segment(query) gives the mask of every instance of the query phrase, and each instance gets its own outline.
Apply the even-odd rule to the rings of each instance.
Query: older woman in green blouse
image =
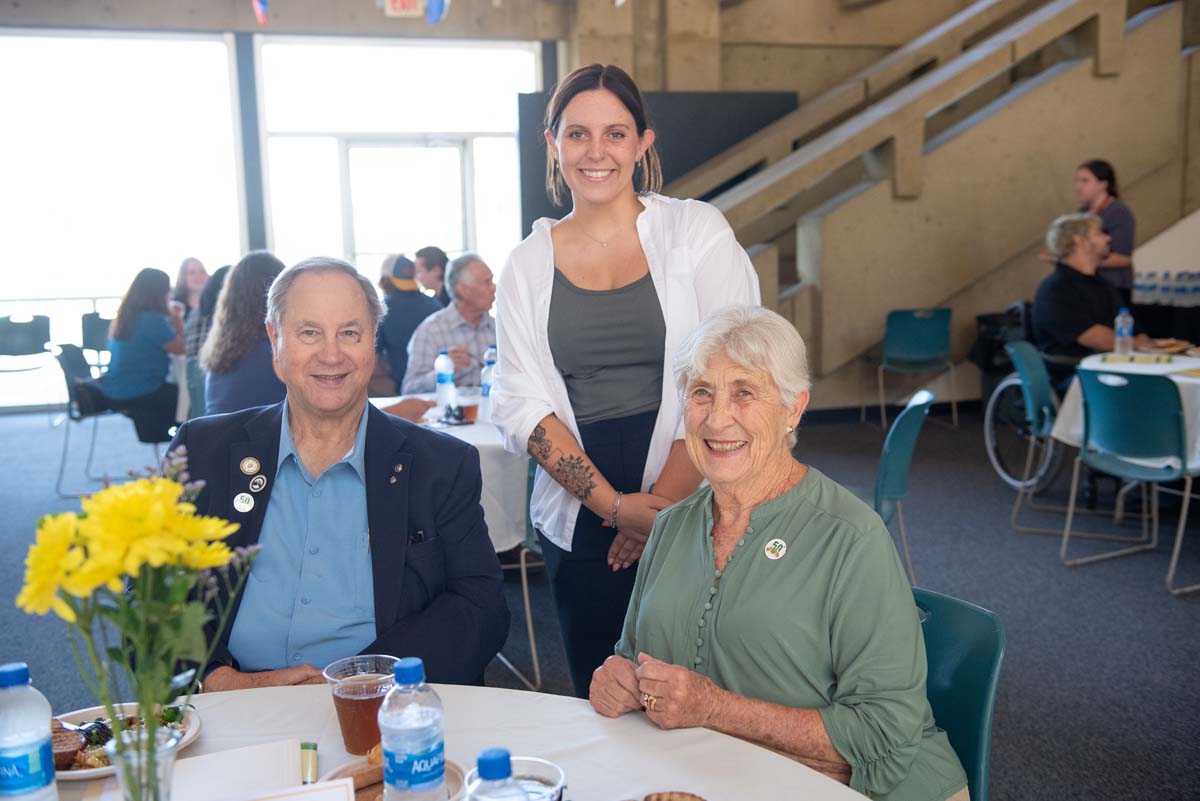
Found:
[[[790,755],[873,798],[894,801],[939,801],[967,799],[966,776],[943,731],[936,727],[925,693],[926,659],[917,610],[892,540],[879,517],[843,487],[793,457],[794,433],[809,400],[806,350],[796,330],[776,313],[756,307],[734,305],[705,320],[680,349],[673,371],[683,396],[687,450],[709,485],[659,513],[643,556],[617,652],[594,672],[589,699],[599,713],[612,717],[645,709],[649,719],[662,728],[705,727],[751,740]]]

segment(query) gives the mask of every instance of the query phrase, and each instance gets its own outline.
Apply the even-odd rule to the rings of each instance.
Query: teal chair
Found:
[[[890,311],[886,319],[882,353],[877,370],[877,386],[881,425],[886,429],[887,423],[883,372],[922,373],[948,369],[950,373],[952,418],[953,426],[957,429],[958,419],[955,392],[954,365],[950,356],[950,335],[951,311],[948,307],[927,309],[899,310]],[[860,411],[860,421],[866,421],[866,395],[864,391]]]
[[[968,777],[969,793],[972,801],[987,801],[992,723],[997,684],[1005,649],[1005,629],[999,617],[992,612],[970,603],[925,589],[913,588],[914,601],[920,611],[928,665],[927,694],[937,725],[944,730]]]
[[[1193,479],[1200,474],[1200,464],[1188,464],[1189,445],[1179,387],[1167,376],[1114,373],[1082,369],[1077,371],[1083,396],[1084,416],[1084,443],[1074,465],[1070,497],[1060,552],[1062,562],[1071,567],[1154,549],[1158,539],[1158,492],[1179,492],[1160,488],[1161,483],[1183,481],[1182,500],[1173,552],[1166,579],[1167,590],[1174,596],[1200,589],[1200,583],[1176,588],[1174,580],[1191,497]],[[1083,557],[1067,558],[1081,465],[1086,465],[1092,469],[1151,485],[1150,509],[1153,520],[1150,534],[1134,545]],[[1146,461],[1162,466],[1149,466]]]
[[[874,492],[874,509],[889,527],[893,519],[897,521],[904,555],[911,583],[916,584],[916,579],[908,544],[901,503],[907,494],[909,472],[917,439],[929,409],[934,400],[934,394],[927,390],[921,390],[912,397],[905,408],[896,419],[885,440],[881,454]]]
[[[1067,507],[1051,504],[1037,504],[1033,499],[1037,487],[1041,485],[1043,476],[1037,473],[1051,469],[1057,462],[1053,458],[1052,450],[1055,446],[1051,433],[1057,418],[1058,401],[1046,365],[1046,356],[1038,351],[1029,342],[1017,341],[1004,346],[1020,378],[1028,445],[1021,482],[1010,515],[1010,524],[1014,531],[1061,536],[1061,529],[1021,525],[1018,520],[1022,505],[1039,512],[1067,512]],[[1095,532],[1075,532],[1076,536],[1092,539],[1126,542],[1141,542],[1140,538]],[[1077,510],[1088,514],[1109,515],[1110,510]],[[1142,498],[1143,519],[1147,511],[1147,498]],[[1035,456],[1038,462],[1035,469]]]
[[[533,621],[528,576],[530,568],[544,567],[540,543],[529,512],[529,502],[532,494],[537,467],[537,463],[531,458],[528,463],[526,507],[527,514],[526,535],[524,542],[519,546],[518,563],[515,567],[519,570],[521,579],[528,641],[531,656],[533,676],[532,681],[521,671],[502,653],[497,655],[499,660],[524,684],[532,691],[539,691],[542,685],[542,678]],[[506,565],[503,569],[513,569],[513,565]]]

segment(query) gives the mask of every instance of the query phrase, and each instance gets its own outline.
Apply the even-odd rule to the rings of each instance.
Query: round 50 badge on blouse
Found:
[[[253,457],[246,457],[240,461],[239,467],[241,472],[246,475],[253,475],[259,472],[260,468],[260,461]]]
[[[233,505],[235,510],[240,513],[247,513],[253,509],[255,502],[253,496],[248,493],[238,493],[233,500]]]
[[[783,540],[778,538],[774,538],[767,543],[763,551],[769,560],[777,560],[781,558],[785,555],[787,548],[787,543]]]

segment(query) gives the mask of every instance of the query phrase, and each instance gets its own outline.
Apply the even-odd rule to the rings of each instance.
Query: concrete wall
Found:
[[[1200,208],[1200,47],[1189,50],[1185,55],[1186,94],[1184,100],[1186,111],[1184,122],[1185,128],[1184,201],[1184,212],[1189,213]]]
[[[1135,263],[1140,271],[1171,271],[1200,269],[1200,255],[1197,251],[1197,246],[1200,242],[1200,211],[1195,211],[1165,231],[1136,248],[1133,255]]]
[[[765,44],[819,46],[899,46],[970,5],[973,0],[898,0],[857,8],[845,8],[838,0],[747,0],[721,10],[721,39],[723,44]]]
[[[1128,32],[1122,72],[1117,78],[1094,78],[1090,60],[1062,64],[1020,87],[931,143],[927,150],[922,195],[911,201],[894,200],[888,181],[864,186],[814,212],[802,221],[805,250],[819,260],[821,299],[821,368],[829,373],[850,362],[880,340],[886,310],[940,304],[974,288],[991,273],[1037,244],[1051,218],[1072,208],[1071,178],[1075,165],[1088,157],[1107,157],[1115,163],[1144,239],[1180,217],[1183,112],[1180,55],[1181,8],[1177,5],[1144,15]],[[961,356],[974,335],[973,315],[956,309],[955,350]],[[991,310],[1032,292],[1019,282],[1010,287],[1015,293],[990,297]],[[1096,125],[1087,109],[1120,109],[1122,113],[1104,115],[1104,124]],[[1071,108],[1083,109],[1072,124]]]

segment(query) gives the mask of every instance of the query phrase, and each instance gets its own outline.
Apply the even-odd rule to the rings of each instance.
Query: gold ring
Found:
[[[649,711],[654,711],[655,705],[658,699],[659,698],[648,693],[643,693],[642,700],[643,707]]]

